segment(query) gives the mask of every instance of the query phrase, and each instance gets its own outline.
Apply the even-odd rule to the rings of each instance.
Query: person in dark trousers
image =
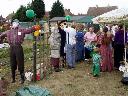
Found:
[[[114,43],[114,65],[115,69],[117,69],[118,71],[120,64],[120,62],[123,61],[124,49],[125,44],[124,43],[124,34],[123,25],[119,25],[119,29],[118,30],[115,34]]]
[[[2,33],[0,36],[0,41],[2,41],[6,36],[7,38],[7,40],[10,46],[10,63],[11,67],[12,79],[12,83],[15,83],[15,72],[17,68],[18,65],[18,69],[20,73],[21,79],[21,84],[23,84],[25,80],[24,75],[24,56],[23,49],[21,44],[23,43],[25,35],[26,34],[32,33],[34,31],[34,27],[26,29],[20,27],[19,22],[19,20],[17,19],[15,19],[12,24],[12,28],[11,29],[7,31]]]
[[[66,31],[65,33],[64,29],[66,26],[66,25],[65,21],[61,21],[58,25],[58,29],[61,36],[61,42],[60,51],[60,55],[62,63],[62,67],[66,67],[65,66],[64,62],[65,64],[65,61],[66,57],[65,59],[66,53],[65,54],[64,49],[66,42]]]

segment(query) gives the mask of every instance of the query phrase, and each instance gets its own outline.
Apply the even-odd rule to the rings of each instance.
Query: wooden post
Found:
[[[125,25],[125,20],[124,23],[124,44],[126,44],[125,41],[126,43],[126,38],[125,40],[126,36],[126,32]],[[126,61],[127,63],[126,58],[126,45],[125,48],[125,52],[124,61],[125,59],[125,66],[128,66],[128,65],[126,65],[127,64]]]
[[[34,75],[33,81],[36,82],[36,56],[37,50],[37,46],[36,35],[35,37],[33,32],[33,77]],[[34,19],[34,26],[36,23],[36,16]]]

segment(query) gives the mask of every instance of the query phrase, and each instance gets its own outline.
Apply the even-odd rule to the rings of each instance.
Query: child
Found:
[[[93,65],[92,68],[92,73],[94,77],[96,77],[100,75],[100,61],[101,57],[99,53],[99,49],[100,48],[96,47],[93,49],[92,56]]]

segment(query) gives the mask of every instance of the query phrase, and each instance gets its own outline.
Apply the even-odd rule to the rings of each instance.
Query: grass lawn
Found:
[[[11,79],[10,69],[9,65],[1,66],[1,71],[0,72],[6,76],[4,77],[8,80],[9,84],[7,92],[9,96],[19,88],[25,86],[32,84],[30,85],[37,85],[46,88],[55,96],[128,96],[128,86],[124,86],[120,81],[122,78],[122,73],[118,71],[112,71],[111,73],[107,72],[105,72],[101,73],[100,77],[96,78],[89,74],[91,71],[91,64],[86,64],[86,62],[82,62],[82,63],[77,64],[75,69],[63,69],[63,71],[58,73],[53,72],[53,74],[50,74],[48,79],[44,79],[35,83],[24,81],[26,82],[22,85],[19,84],[19,74],[17,71],[16,82],[17,83],[13,84],[10,83]],[[32,68],[32,60],[28,60],[26,59],[27,60],[25,63],[25,69]],[[25,41],[24,44],[24,49],[26,48],[32,48],[32,42],[28,41]],[[26,53],[27,53],[25,57],[28,58],[28,57],[33,54],[30,54],[31,50],[27,49],[26,49]],[[48,57],[44,55],[45,58]],[[46,62],[44,63],[48,64],[48,62]],[[47,51],[46,52],[47,54]]]
[[[53,75],[52,73],[46,81],[46,79],[39,81],[38,81],[35,83],[29,83],[26,81],[24,85],[20,85],[18,82],[18,80],[16,84],[10,84],[8,88],[8,94],[12,94],[11,93],[16,91],[18,87],[25,86],[30,84],[33,85],[37,85],[46,88],[55,96],[128,96],[128,87],[123,85],[120,81],[122,77],[122,73],[118,72],[119,71],[114,71],[110,73],[108,72],[101,73],[101,76],[97,78],[92,76],[92,75],[88,73],[90,73],[91,65],[92,64],[86,64],[84,61],[83,63],[77,64],[75,69],[63,69],[63,71],[58,73],[53,72]],[[10,80],[10,75],[8,75],[8,80]]]

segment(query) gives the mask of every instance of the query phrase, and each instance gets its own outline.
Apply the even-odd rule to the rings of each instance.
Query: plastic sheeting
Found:
[[[119,21],[128,19],[128,7],[127,9],[123,8],[119,8],[121,9],[116,9],[111,11],[98,16],[92,19],[93,23],[100,23],[105,22],[106,23],[115,22],[119,22]]]
[[[28,86],[21,88],[18,90],[16,92],[15,96],[53,96],[47,89],[36,86]]]

